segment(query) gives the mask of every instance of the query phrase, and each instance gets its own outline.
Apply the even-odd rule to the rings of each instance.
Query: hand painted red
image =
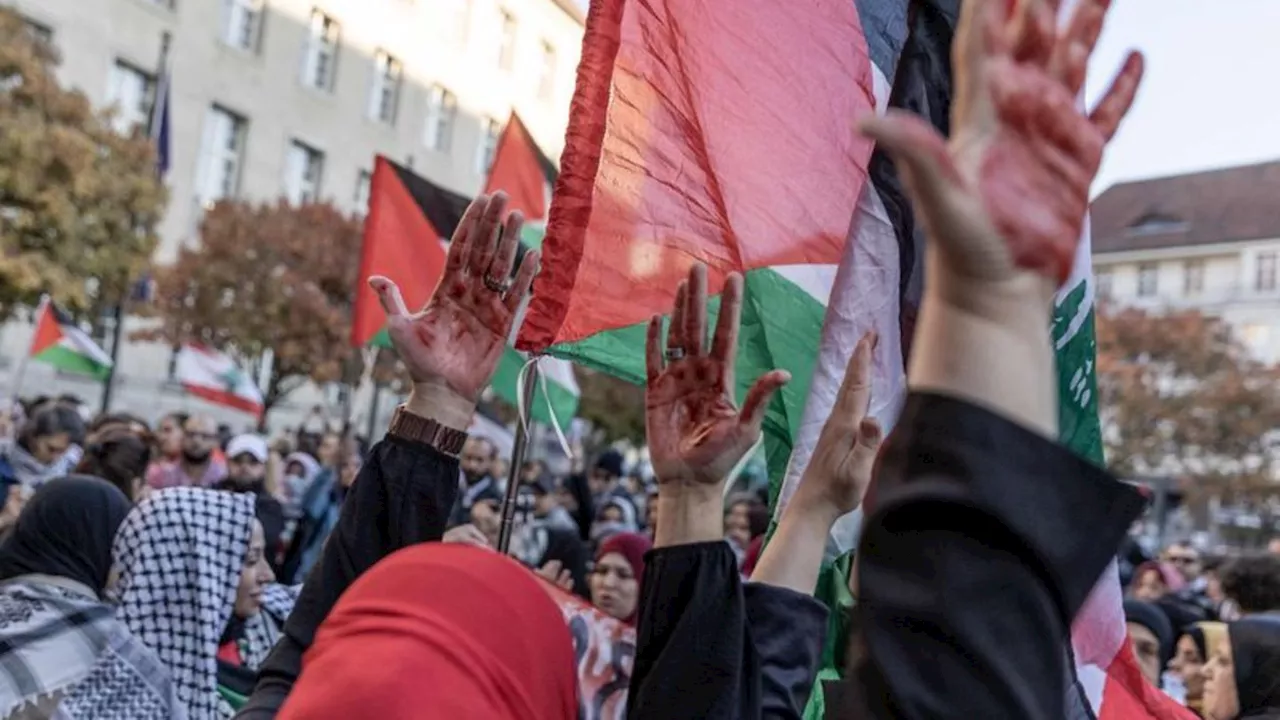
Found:
[[[1103,150],[1132,104],[1144,70],[1141,55],[1131,53],[1108,91],[1090,115],[1078,111],[1076,101],[1084,82],[1088,59],[1096,44],[1111,0],[1081,0],[1067,27],[1055,29],[1059,0],[970,0],[965,3],[953,47],[955,89],[949,143],[920,118],[900,112],[865,121],[862,129],[895,158],[931,238],[941,245],[953,267],[978,279],[1003,279],[1024,268],[1062,282],[1070,272],[1088,204],[1089,187],[1100,166]]]
[[[502,282],[510,277],[523,220],[519,211],[506,215],[507,196],[500,192],[490,197],[478,196],[466,210],[454,234],[448,252],[446,267],[438,287],[421,312],[409,313],[398,287],[386,277],[376,276],[369,280],[387,314],[389,336],[415,384],[441,384],[472,404],[489,382],[506,345],[518,308],[530,288],[539,264],[539,252],[526,253],[507,292],[492,291],[485,283],[486,272],[493,281]]]
[[[740,323],[743,287],[742,276],[734,272],[726,278],[718,321],[709,353],[705,345],[707,288],[707,268],[701,263],[692,266],[688,279],[679,285],[666,345],[683,351],[684,357],[667,362],[661,336],[662,318],[654,315],[649,324],[646,348],[647,381],[646,396],[646,432],[653,468],[659,483],[688,482],[705,485],[719,484],[759,439],[765,411],[773,394],[791,379],[787,371],[775,370],[762,375],[750,389],[740,412],[733,401],[735,356]]]

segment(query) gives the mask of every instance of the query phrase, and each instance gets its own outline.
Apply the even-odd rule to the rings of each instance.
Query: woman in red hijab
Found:
[[[499,553],[460,545],[433,543],[404,549],[379,562],[348,589],[318,630],[316,640],[303,659],[303,671],[279,717],[283,720],[333,720],[362,717],[396,720],[447,718],[454,720],[577,720],[577,679],[571,638],[561,611],[541,583],[525,568]]]
[[[610,537],[602,543],[597,551],[590,581],[591,600],[596,607],[606,614],[630,624],[635,624],[638,608],[639,593],[643,577],[645,554],[653,547],[648,537],[635,533],[619,533]]]

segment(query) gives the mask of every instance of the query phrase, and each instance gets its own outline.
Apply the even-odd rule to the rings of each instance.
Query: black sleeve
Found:
[[[563,568],[569,570],[573,580],[573,592],[586,600],[590,598],[586,572],[587,560],[587,548],[574,531],[557,528],[548,528],[549,544],[542,563],[552,560],[560,560]]]
[[[325,546],[322,557],[310,573],[283,630],[283,636],[264,663],[254,693],[236,718],[260,720],[275,717],[300,673],[302,655],[313,641],[315,632],[343,591],[361,574],[378,561],[397,550],[418,543],[441,539],[448,513],[457,495],[458,460],[428,445],[389,436],[372,449],[344,504],[338,525]]]
[[[628,718],[702,718],[730,720],[801,717],[820,657],[827,616],[825,608],[811,597],[769,586],[742,583],[733,551],[726,543],[718,541],[658,549],[648,554],[641,598],[635,662],[628,700]]]
[[[828,718],[1062,718],[1067,697],[1069,626],[1144,504],[1141,494],[1064,448],[980,407],[941,396],[912,395],[883,458],[858,551],[859,599],[854,611],[849,652],[849,682],[839,708],[829,708]]]

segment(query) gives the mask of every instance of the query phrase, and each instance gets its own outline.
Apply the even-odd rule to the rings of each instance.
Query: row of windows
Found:
[[[208,206],[220,199],[238,196],[240,175],[249,129],[249,119],[216,103],[210,109],[206,118],[201,144],[195,193],[201,205]],[[290,143],[285,163],[283,194],[293,204],[320,200],[324,176],[325,152],[295,138]],[[484,119],[476,156],[476,168],[479,173],[487,172],[496,151],[501,125],[494,119]],[[362,212],[368,201],[369,173],[362,171],[358,177],[354,200]]]
[[[1253,287],[1257,292],[1274,292],[1280,285],[1278,274],[1280,267],[1280,253],[1270,251],[1257,253]],[[1192,259],[1183,262],[1183,296],[1192,297],[1198,296],[1204,291],[1205,273],[1205,261],[1201,259]],[[1141,263],[1138,267],[1137,297],[1155,297],[1160,293],[1159,282],[1159,266],[1155,263]],[[1096,276],[1098,295],[1104,299],[1112,297],[1112,277],[1110,271],[1102,270]]]

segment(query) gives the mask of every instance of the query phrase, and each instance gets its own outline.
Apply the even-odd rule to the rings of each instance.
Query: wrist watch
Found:
[[[402,439],[427,444],[441,452],[455,457],[459,455],[468,437],[467,432],[446,426],[433,419],[423,417],[409,412],[403,404],[395,410],[387,433]]]

